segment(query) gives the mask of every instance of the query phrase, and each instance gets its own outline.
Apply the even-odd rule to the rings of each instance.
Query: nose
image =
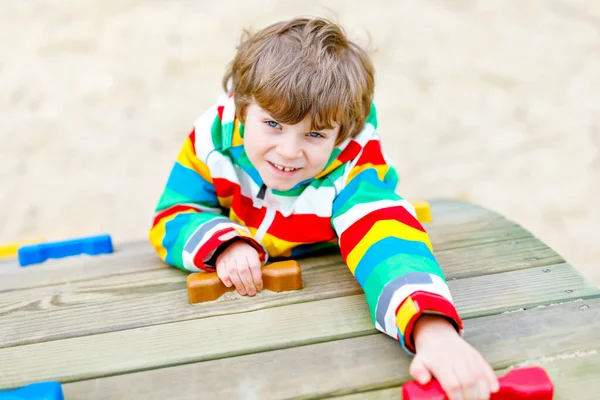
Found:
[[[302,153],[301,147],[296,138],[290,137],[292,135],[286,136],[288,137],[283,137],[281,141],[277,144],[276,149],[277,153],[284,159],[292,160],[301,157]]]

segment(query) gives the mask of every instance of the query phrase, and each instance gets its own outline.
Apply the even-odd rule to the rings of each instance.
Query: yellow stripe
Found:
[[[316,178],[314,179],[318,179],[322,177],[341,165],[341,162],[337,159],[333,161],[328,168],[322,171],[314,177]]]
[[[239,146],[243,144],[243,143],[239,129],[239,122],[237,118],[234,121],[234,126],[232,138],[232,147]]]
[[[350,253],[347,258],[347,264],[353,275],[357,265],[369,248],[375,243],[385,237],[394,237],[412,241],[424,242],[432,252],[432,246],[426,233],[416,229],[396,220],[382,220],[375,223],[368,232]]]
[[[229,211],[229,218],[234,222],[245,226],[245,222],[241,220],[241,219],[235,212],[235,210],[231,209]]]
[[[18,253],[18,249],[23,246],[28,245],[39,243],[43,242],[43,239],[39,238],[31,239],[5,244],[0,245],[0,258],[16,257]]]
[[[151,243],[156,250],[160,258],[164,261],[167,253],[167,249],[162,246],[162,241],[166,234],[166,223],[170,221],[179,215],[189,213],[194,213],[194,210],[189,210],[176,213],[163,218],[159,222],[159,223],[152,228],[149,233],[149,239]]]
[[[221,207],[228,209],[230,209],[232,204],[233,196],[230,196],[226,197],[218,197],[218,200]]]
[[[407,326],[410,321],[419,311],[413,301],[411,297],[408,297],[399,310],[396,319],[396,323],[399,330],[403,337]]]
[[[348,183],[357,175],[365,170],[372,168],[376,170],[379,180],[383,180],[385,176],[389,169],[389,166],[385,164],[379,165],[375,165],[371,163],[367,163],[357,167],[353,168],[349,175],[347,182]]]
[[[263,237],[262,244],[268,251],[271,257],[290,257],[292,249],[297,246],[303,244],[299,242],[289,242],[276,237],[276,236],[266,233]]]
[[[209,169],[206,164],[199,160],[194,152],[191,140],[188,136],[177,158],[177,162],[184,166],[197,172],[202,178],[210,183],[213,183],[212,177]]]

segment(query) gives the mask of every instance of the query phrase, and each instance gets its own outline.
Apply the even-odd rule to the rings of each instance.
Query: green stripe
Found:
[[[185,224],[178,235],[176,240],[168,251],[169,251],[169,255],[176,266],[181,266],[180,268],[184,270],[183,261],[183,249],[187,241],[196,230],[203,224],[215,218],[221,218],[221,215],[213,213],[186,213],[177,215],[173,220],[166,223],[167,230],[171,222],[176,223],[175,219],[183,219],[183,221],[179,222]]]
[[[356,193],[351,196],[351,200],[346,202],[343,206],[336,214],[336,216],[342,215],[356,205],[384,200],[402,200],[403,198],[398,194],[387,189],[383,189],[366,181],[363,181],[358,185]]]
[[[155,212],[157,212],[171,206],[182,203],[192,203],[207,207],[217,207],[220,205],[217,203],[213,204],[209,204],[196,202],[191,201],[189,198],[178,193],[169,188],[165,188],[160,199],[156,208],[155,207]]]
[[[211,136],[214,149],[215,148],[221,148],[222,132],[221,122],[218,115],[219,114],[217,114],[213,122],[211,129]]]
[[[376,108],[374,103],[372,101],[369,114],[366,120],[366,123],[372,124],[374,128],[377,129],[378,124],[377,113]]]

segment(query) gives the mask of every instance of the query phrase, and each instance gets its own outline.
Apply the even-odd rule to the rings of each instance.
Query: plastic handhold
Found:
[[[262,267],[263,288],[270,291],[277,292],[296,290],[301,289],[303,286],[300,267],[298,262],[294,260],[285,260],[287,261],[276,262]],[[188,275],[187,281],[188,299],[191,304],[215,300],[222,296],[224,293],[235,290],[235,286],[226,287],[219,278],[216,272],[199,272]]]
[[[503,377],[499,378],[500,387],[498,392],[491,394],[490,400],[552,400],[553,394],[553,385],[545,370],[540,367],[528,367],[511,370]],[[447,400],[445,393],[437,380],[432,380],[426,385],[421,385],[415,381],[406,383],[402,388],[403,400]]]
[[[432,219],[431,214],[430,205],[427,201],[421,200],[412,202],[411,203],[415,209],[417,216],[418,221],[422,223],[430,222]]]
[[[23,246],[43,242],[43,239],[31,239],[29,240],[25,240],[11,243],[1,244],[0,247],[0,258],[9,258],[16,257],[18,253],[18,249]]]
[[[34,383],[17,389],[5,391],[0,391],[0,400],[65,400],[60,382],[50,381],[46,382]]]
[[[80,255],[84,254],[91,255],[107,254],[113,252],[113,247],[112,240],[110,235],[100,235],[61,241],[48,242],[20,247],[18,251],[19,262],[21,266],[42,263],[49,259],[54,259]]]

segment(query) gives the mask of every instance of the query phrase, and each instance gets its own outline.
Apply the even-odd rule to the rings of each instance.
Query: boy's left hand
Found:
[[[430,315],[424,315],[417,321],[413,336],[415,341],[416,353],[410,367],[410,374],[415,380],[424,385],[434,377],[440,384],[449,400],[472,400],[489,399],[490,394],[499,391],[499,382],[491,367],[476,349],[475,349],[459,335],[451,323],[442,317]]]

